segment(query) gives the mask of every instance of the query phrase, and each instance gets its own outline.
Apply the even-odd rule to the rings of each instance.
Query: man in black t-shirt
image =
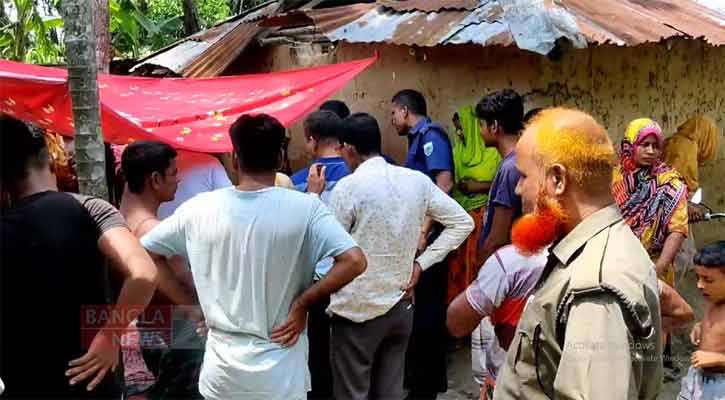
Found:
[[[2,172],[2,188],[10,198],[10,208],[3,210],[0,226],[2,266],[0,328],[1,357],[0,374],[5,384],[4,398],[120,398],[123,390],[122,368],[119,364],[119,335],[147,304],[156,286],[157,272],[153,262],[137,240],[126,227],[123,218],[113,206],[100,199],[57,191],[51,160],[42,135],[31,131],[21,121],[0,117],[0,133]],[[109,272],[105,267],[107,260],[123,281],[114,309],[109,286]],[[117,316],[115,321],[107,316]]]

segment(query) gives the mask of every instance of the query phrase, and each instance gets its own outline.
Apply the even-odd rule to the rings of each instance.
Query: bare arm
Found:
[[[491,228],[488,236],[482,247],[479,250],[477,265],[481,265],[497,250],[510,242],[510,235],[513,222],[513,209],[501,206],[495,206],[494,211]]]
[[[435,184],[445,193],[449,195],[454,186],[453,176],[451,172],[452,171],[442,170],[435,175]],[[427,237],[433,224],[433,218],[427,215],[424,219],[418,245],[418,251],[422,252],[425,248],[427,244]]]
[[[444,226],[443,230],[435,241],[428,246],[423,253],[415,259],[423,270],[443,260],[450,251],[454,250],[460,246],[474,228],[474,223],[471,217],[458,203],[445,193],[438,187],[428,182],[429,194],[428,207],[426,211],[426,215]]]
[[[438,172],[435,176],[435,183],[444,193],[449,194],[452,190],[454,186],[454,181],[452,172],[447,170],[443,170]]]
[[[136,237],[125,227],[115,227],[104,232],[100,237],[98,243],[98,248],[125,277],[123,285],[116,303],[112,308],[111,315],[121,315],[125,318],[120,325],[116,319],[109,319],[106,325],[96,334],[85,355],[69,362],[70,369],[65,373],[70,379],[70,384],[74,385],[89,378],[94,377],[87,386],[87,390],[91,390],[100,383],[109,370],[113,371],[117,367],[119,360],[120,335],[143,310],[149,303],[157,284],[157,268]]]
[[[152,254],[152,257],[157,266],[159,274],[159,281],[158,288],[159,292],[168,298],[173,303],[179,305],[197,305],[197,300],[194,294],[181,282],[176,274],[169,265],[168,260],[164,257],[156,254]]]
[[[365,271],[367,262],[362,250],[357,246],[335,257],[335,263],[328,273],[319,281],[306,290],[293,301],[287,320],[282,324],[274,328],[269,339],[286,347],[292,346],[298,341],[299,334],[305,329],[308,311],[311,305],[339,290]]]
[[[708,351],[699,350],[692,354],[691,361],[692,365],[697,368],[716,368],[725,367],[725,353]]]
[[[194,292],[189,290],[188,283],[178,279],[185,275],[181,269],[186,267],[180,263],[183,259],[179,257],[174,257],[170,259],[160,255],[149,252],[151,255],[158,269],[158,291],[169,299],[173,303],[179,305],[197,305],[197,300]],[[154,219],[149,221],[138,228],[136,233],[141,237],[158,225],[159,221]]]
[[[139,307],[131,313],[125,313],[128,317],[129,324],[135,319],[149,302],[158,283],[158,271],[152,260],[135,236],[126,228],[117,227],[106,231],[99,239],[98,246],[101,252],[111,261],[111,265],[120,270],[125,276],[124,283],[116,303],[116,308],[127,306]]]
[[[673,264],[675,258],[685,238],[684,234],[677,232],[672,232],[667,236],[661,253],[655,264],[658,276],[662,274],[669,265]]]
[[[355,247],[335,257],[335,263],[331,269],[322,279],[302,293],[296,300],[301,305],[308,307],[322,299],[339,290],[365,271],[367,265],[367,261],[362,251],[359,247]]]
[[[675,328],[693,320],[694,318],[694,314],[692,309],[683,297],[682,298],[676,290],[660,280],[659,284],[661,285],[660,300],[661,313],[663,318],[662,321],[663,330],[670,331]]]
[[[448,307],[446,325],[451,335],[455,337],[464,337],[472,332],[484,317],[475,310],[469,303],[464,292],[463,292],[458,295]]]
[[[461,191],[467,194],[489,193],[492,183],[491,181],[479,181],[472,179],[465,179],[459,182],[458,186]]]

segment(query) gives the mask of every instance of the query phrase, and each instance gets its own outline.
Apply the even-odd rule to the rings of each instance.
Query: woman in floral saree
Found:
[[[673,262],[682,243],[688,234],[687,187],[679,173],[663,162],[664,140],[660,126],[651,119],[643,118],[632,121],[626,131],[621,143],[620,154],[620,166],[615,170],[613,182],[613,193],[625,220],[639,239],[655,264],[657,275],[670,286],[674,286],[674,273]]]

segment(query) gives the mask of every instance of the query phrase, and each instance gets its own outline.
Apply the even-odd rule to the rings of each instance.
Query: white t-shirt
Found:
[[[208,154],[191,152],[179,150],[176,160],[178,170],[179,184],[173,201],[162,203],[157,213],[158,219],[166,219],[182,204],[198,194],[232,186],[232,184],[222,164],[214,157]]]
[[[198,195],[181,205],[173,215],[162,222],[140,240],[149,251],[165,256],[182,255],[189,260],[200,303],[210,330],[199,385],[200,392],[206,399],[304,399],[309,386],[307,363],[307,339],[303,333],[297,344],[289,348],[283,348],[269,339],[271,330],[286,321],[292,301],[312,284],[315,263],[326,257],[335,257],[357,245],[321,201],[306,194],[282,188],[272,187],[257,191],[241,191],[232,187]]]

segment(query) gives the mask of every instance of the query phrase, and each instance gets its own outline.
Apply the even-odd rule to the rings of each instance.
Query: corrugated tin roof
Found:
[[[702,37],[712,44],[718,45],[725,44],[725,16],[717,11],[688,0],[560,0],[561,5],[576,18],[582,31],[592,43],[609,41],[621,45],[635,45],[641,43],[658,41],[662,38],[677,36]]]
[[[721,0],[694,0],[694,1],[711,9],[713,9],[720,12],[720,13],[725,14],[725,1]]]
[[[207,77],[218,76],[246,47],[256,36],[262,28],[257,21],[274,13],[279,7],[279,2],[271,1],[246,13],[233,18],[204,31],[199,32],[181,40],[143,59],[132,68],[132,72],[145,65],[162,66],[184,77]]]
[[[438,11],[419,11],[434,2],[430,0],[377,0],[378,7],[362,8],[357,5],[318,10],[299,11],[309,18],[319,31],[332,41],[345,41],[355,43],[367,43],[380,42],[404,45],[432,46],[450,44],[508,45],[513,44],[522,49],[544,54],[551,52],[558,38],[567,38],[577,47],[585,47],[587,43],[613,43],[621,45],[635,45],[675,36],[702,37],[713,45],[725,44],[725,15],[689,0],[478,0],[474,10],[444,9],[445,4],[463,3],[455,0],[436,2]],[[303,21],[298,14],[295,24],[300,25]],[[274,17],[265,24],[275,25]],[[397,9],[389,7],[389,3],[396,3]],[[410,3],[407,8],[401,3]]]
[[[515,43],[519,48],[545,54],[553,48],[558,38],[565,37],[580,46],[586,46],[586,40],[577,27],[576,20],[564,10],[546,8],[543,0],[535,1],[506,0],[490,1],[482,0],[473,11],[460,10],[433,12],[414,11],[410,12],[400,12],[381,6],[373,7],[352,22],[340,23],[331,19],[334,15],[343,16],[349,21],[351,15],[361,13],[361,8],[354,12],[348,7],[320,10],[308,10],[304,13],[311,19],[318,30],[332,41],[360,42],[365,43],[382,42],[401,45],[433,46],[447,44],[509,45]]]
[[[356,43],[388,43],[402,45],[432,46],[449,44],[510,45],[541,54],[549,54],[559,38],[566,38],[576,47],[584,47],[589,43],[611,43],[630,46],[676,36],[702,38],[714,45],[725,45],[725,13],[705,6],[725,0],[407,0],[379,0],[374,3],[364,3],[328,8],[304,7],[278,15],[279,1],[271,1],[241,16],[236,17],[208,30],[186,38],[142,60],[134,69],[146,64],[163,66],[185,77],[215,76],[221,73],[265,27],[315,27],[307,30],[292,29],[278,32],[279,37],[288,37],[287,32],[302,32],[309,37]]]
[[[463,10],[474,11],[479,5],[479,0],[378,0],[376,4],[399,11],[412,11],[435,12],[443,10]]]

